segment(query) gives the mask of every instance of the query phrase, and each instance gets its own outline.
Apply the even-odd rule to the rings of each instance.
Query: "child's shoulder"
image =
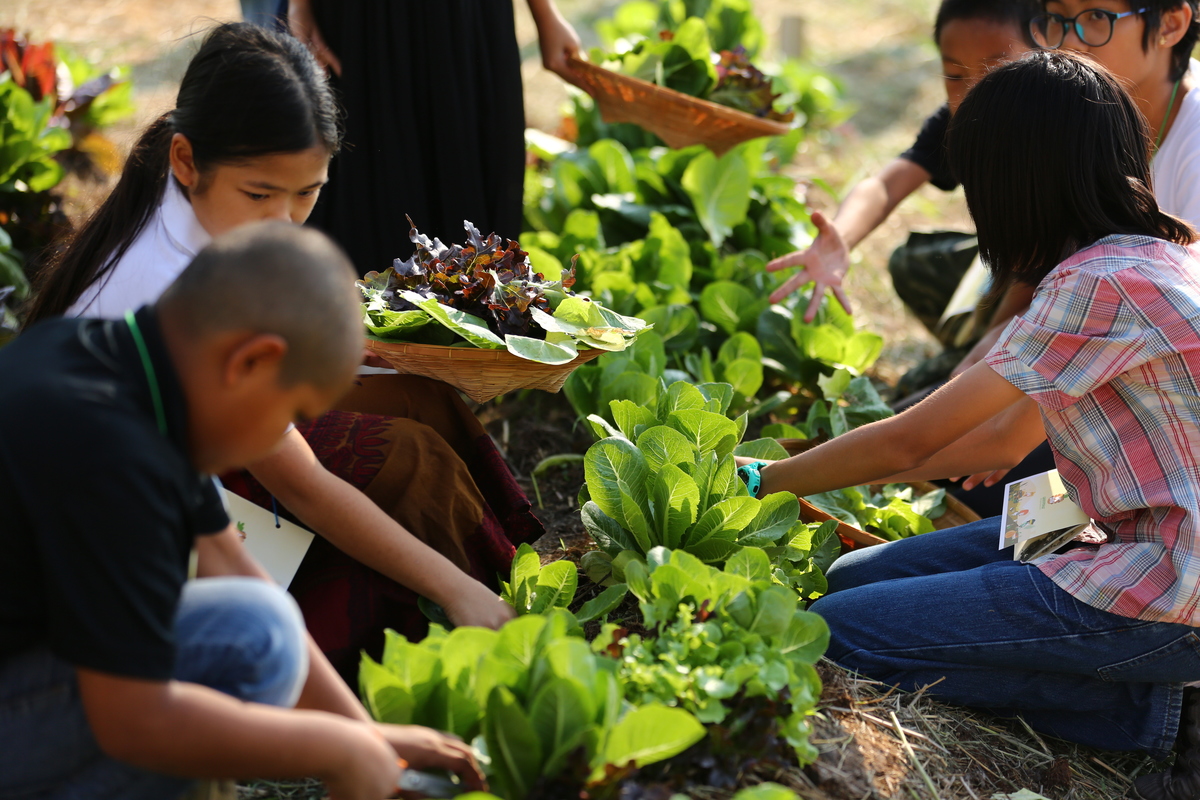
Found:
[[[147,447],[155,437],[142,435],[148,430],[125,388],[126,376],[120,366],[111,322],[91,319],[56,318],[36,325],[0,351],[0,372],[6,376],[0,383],[0,438],[12,445],[22,442],[72,442],[70,458],[85,458],[86,454],[147,453],[156,449]]]
[[[1200,247],[1182,245],[1149,236],[1120,234],[1108,236],[1078,251],[1057,265],[1038,285],[1036,296],[1043,303],[1066,302],[1076,308],[1084,304],[1084,296],[1091,296],[1103,302],[1106,297],[1115,303],[1120,296],[1136,305],[1149,297],[1169,295],[1200,309]]]
[[[1127,234],[1114,234],[1103,238],[1073,254],[1056,267],[1050,275],[1077,274],[1104,277],[1120,277],[1135,280],[1139,275],[1151,280],[1160,273],[1172,276],[1181,271],[1194,279],[1200,252],[1196,245],[1187,246],[1150,236]]]

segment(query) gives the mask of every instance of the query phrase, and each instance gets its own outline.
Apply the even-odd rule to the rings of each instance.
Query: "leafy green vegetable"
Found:
[[[710,151],[705,151],[692,160],[683,176],[682,184],[694,204],[699,221],[709,233],[713,246],[719,248],[732,233],[735,225],[745,219],[750,203],[751,177],[748,164],[739,151],[730,151],[719,158]]]
[[[877,334],[855,330],[853,320],[834,303],[824,302],[813,324],[804,323],[801,315],[784,305],[771,305],[757,319],[757,338],[762,345],[767,365],[784,377],[815,388],[818,378],[844,368],[857,376],[872,366],[882,350],[883,339]]]
[[[667,27],[675,26],[688,17],[698,16],[703,18],[708,28],[714,50],[724,50],[743,45],[752,55],[757,53],[765,38],[761,23],[750,0],[664,0],[660,5],[660,24]]]
[[[774,91],[774,82],[751,63],[747,47],[756,50],[763,32],[747,0],[726,0],[711,4],[706,12],[695,8],[697,14],[680,18],[671,11],[673,4],[666,4],[658,21],[666,27],[656,34],[653,13],[643,4],[628,4],[620,9],[615,19],[601,27],[601,32],[616,53],[593,52],[593,60],[609,63],[624,74],[690,95],[728,106],[752,115],[784,122],[792,121],[795,112],[776,109],[776,102],[785,95],[783,91]]]
[[[755,116],[782,122],[792,122],[796,113],[791,110],[781,112],[776,110],[775,104],[783,93],[773,91],[773,81],[751,63],[744,47],[738,46],[732,49],[721,50],[716,65],[718,81],[716,86],[708,97],[710,101],[725,105]]]
[[[510,567],[510,580],[501,584],[501,598],[514,607],[519,615],[548,613],[553,610],[566,611],[574,600],[578,584],[577,568],[573,562],[566,560],[554,561],[542,567],[538,555],[529,544],[522,544],[518,549]],[[626,587],[622,584],[613,583],[601,594],[584,604],[578,614],[569,616],[572,630],[582,623],[591,621],[607,614],[619,604],[626,594]]]
[[[705,21],[697,17],[690,17],[682,22],[674,31],[661,31],[656,38],[642,39],[629,50],[615,57],[622,73],[693,96],[706,97],[717,82],[717,73],[712,60],[712,50]]]
[[[574,282],[574,268],[563,271],[560,281],[549,282],[531,268],[528,256],[514,240],[501,247],[501,238],[492,233],[486,239],[467,221],[468,244],[447,246],[420,234],[413,225],[409,231],[417,252],[407,261],[399,261],[383,273],[369,272],[357,285],[364,299],[364,323],[372,335],[383,340],[426,341],[426,324],[433,320],[474,346],[486,349],[505,349],[519,357],[546,364],[566,364],[577,358],[579,346],[620,352],[647,326],[642,320],[617,314],[589,299],[568,293]],[[609,171],[620,171],[619,159],[609,159]],[[558,263],[550,253],[544,256]]]
[[[359,682],[364,702],[377,720],[399,724],[417,724],[450,731],[487,749],[486,771],[492,786],[506,800],[522,800],[535,783],[568,772],[603,778],[615,767],[634,762],[640,766],[675,755],[703,737],[703,728],[689,712],[649,702],[636,709],[623,709],[616,663],[592,652],[586,642],[571,632],[576,623],[568,612],[556,609],[546,615],[530,614],[509,622],[499,632],[477,628],[460,628],[448,633],[434,624],[424,642],[411,643],[393,631],[387,631],[382,662],[363,656]],[[521,569],[526,576],[532,568],[526,560]]]
[[[598,652],[619,653],[621,682],[627,699],[635,703],[666,702],[691,710],[701,722],[721,723],[729,712],[727,701],[735,696],[776,697],[786,689],[789,705],[784,714],[789,740],[803,764],[815,757],[805,721],[820,693],[820,683],[812,666],[824,652],[829,640],[828,628],[820,617],[799,609],[796,593],[772,582],[772,570],[767,552],[746,547],[730,558],[723,571],[704,564],[686,552],[658,548],[627,567],[631,590],[637,595],[645,625],[657,632],[653,638],[627,634],[613,625],[605,625],[592,648]]]
[[[888,485],[878,494],[873,494],[868,487],[854,487],[807,496],[806,500],[837,519],[892,540],[930,532],[935,529],[932,521],[917,510],[916,503],[937,517],[944,508],[945,489],[932,490],[914,502],[911,487],[904,485]]]
[[[71,136],[67,129],[50,125],[57,99],[52,93],[35,102],[30,93],[16,83],[11,72],[0,73],[0,148],[0,192],[42,192],[54,187],[65,174],[62,166],[53,158],[53,154],[71,147]]]
[[[823,579],[814,576],[806,563],[811,540],[800,541],[808,527],[799,520],[799,503],[793,495],[779,492],[760,499],[752,498],[737,475],[734,454],[745,431],[745,415],[732,420],[725,415],[735,395],[730,386],[722,383],[694,385],[679,380],[668,387],[659,383],[653,396],[638,403],[614,399],[610,404],[612,423],[595,414],[588,419],[601,438],[584,456],[587,497],[581,508],[582,522],[605,555],[589,556],[583,567],[596,582],[633,581],[628,572],[633,562],[660,547],[686,552],[705,563],[722,564],[749,546],[773,548],[775,578],[808,594],[823,588]],[[743,452],[773,457],[787,455],[776,442],[760,440]]]

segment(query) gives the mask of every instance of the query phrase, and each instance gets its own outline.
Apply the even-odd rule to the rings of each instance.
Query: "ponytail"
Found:
[[[105,201],[40,271],[34,280],[34,293],[24,323],[27,327],[43,319],[64,314],[87,288],[103,278],[120,259],[144,228],[163,197],[169,170],[169,146],[174,133],[170,113],[162,115],[143,132],[127,160],[117,185]]]
[[[112,193],[64,247],[60,248],[34,279],[35,295],[30,304],[25,326],[67,311],[91,285],[105,278],[144,229],[161,202],[170,176],[169,158],[171,138],[178,132],[190,141],[196,167],[202,174],[216,166],[272,154],[300,152],[320,145],[332,156],[339,150],[341,136],[338,111],[324,73],[310,52],[296,38],[246,23],[229,23],[212,29],[187,67],[173,111],[158,118],[139,138]]]

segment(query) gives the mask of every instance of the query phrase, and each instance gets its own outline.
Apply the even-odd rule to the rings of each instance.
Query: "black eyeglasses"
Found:
[[[1086,45],[1093,47],[1103,46],[1111,40],[1116,21],[1146,11],[1145,7],[1136,10],[1118,13],[1102,9],[1092,9],[1081,12],[1074,17],[1066,18],[1061,15],[1052,13],[1043,13],[1033,17],[1030,23],[1030,31],[1036,45],[1044,49],[1057,49],[1062,45],[1069,30],[1073,28],[1078,38]]]

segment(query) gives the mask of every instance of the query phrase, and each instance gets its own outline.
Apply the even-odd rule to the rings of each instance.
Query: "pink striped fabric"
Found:
[[[1108,543],[1044,557],[1034,563],[1061,588],[1083,603],[1127,617],[1200,626],[1200,382],[1200,247],[1184,247],[1146,236],[1109,236],[1062,262],[1039,284],[1030,309],[1011,323],[986,360],[996,372],[1038,402],[1055,461],[1073,500],[1108,534]]]

